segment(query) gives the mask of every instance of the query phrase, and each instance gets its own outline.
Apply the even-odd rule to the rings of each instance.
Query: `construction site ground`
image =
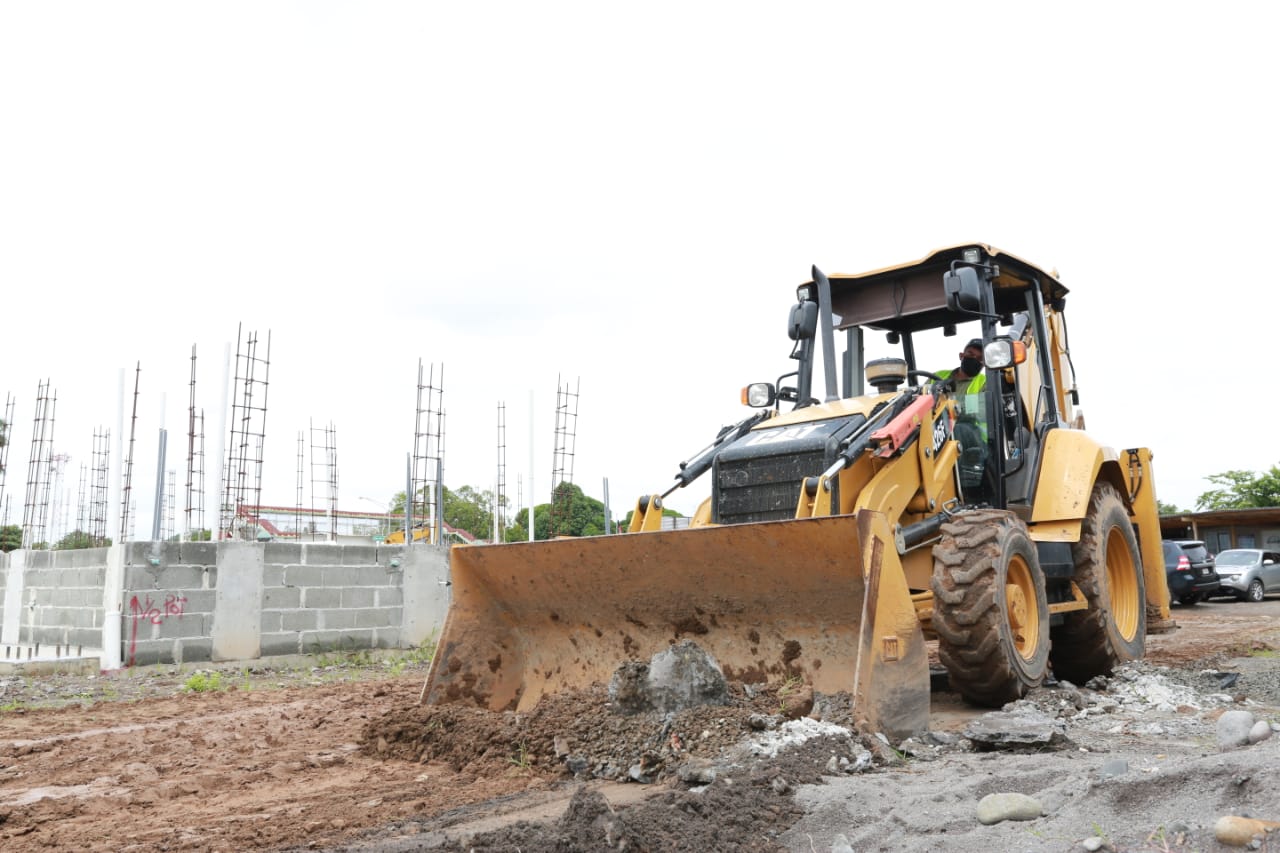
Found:
[[[604,688],[561,696],[524,715],[417,705],[428,665],[419,654],[321,656],[282,663],[149,667],[95,674],[0,675],[0,849],[7,850],[632,850],[1079,850],[1218,850],[1213,824],[1223,814],[1280,820],[1280,737],[1224,752],[1215,739],[1215,722],[1225,709],[1249,709],[1260,719],[1280,722],[1280,601],[1257,603],[1214,602],[1173,609],[1179,630],[1149,638],[1148,659],[1134,672],[1166,685],[1178,701],[1112,702],[1078,718],[1062,715],[1068,744],[1010,751],[975,752],[961,732],[988,709],[969,708],[951,692],[935,691],[931,727],[938,735],[918,749],[869,747],[875,761],[855,774],[868,742],[805,716],[813,699],[800,684],[784,683],[751,690],[733,684],[731,705],[693,708],[673,715],[613,713]],[[985,825],[973,816],[980,797],[1001,791],[1028,794],[1044,803],[1044,817]],[[1063,704],[1060,688],[1035,690],[1029,704],[1050,715]],[[829,720],[840,723],[838,702],[826,704]],[[1280,838],[1263,839],[1261,849],[1280,849]]]

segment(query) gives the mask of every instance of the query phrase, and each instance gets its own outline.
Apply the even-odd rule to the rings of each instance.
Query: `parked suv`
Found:
[[[1280,553],[1256,549],[1230,549],[1221,552],[1216,559],[1216,569],[1220,578],[1221,588],[1216,594],[1230,594],[1241,600],[1260,602],[1268,592],[1280,592]]]
[[[1215,567],[1215,561],[1202,540],[1164,540],[1162,544],[1168,585],[1171,599],[1185,605],[1193,605],[1219,592],[1220,579]]]

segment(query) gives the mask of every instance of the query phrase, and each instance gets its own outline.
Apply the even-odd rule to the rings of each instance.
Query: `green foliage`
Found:
[[[1197,498],[1196,507],[1200,510],[1242,509],[1280,506],[1280,466],[1273,465],[1268,471],[1261,473],[1238,470],[1232,470],[1211,475],[1205,479],[1217,487],[1202,494]]]
[[[53,546],[53,550],[71,550],[110,546],[112,541],[108,538],[102,539],[95,537],[84,531],[77,529],[65,535]]]
[[[1159,515],[1170,515],[1179,514],[1185,511],[1172,504],[1166,503],[1162,501],[1157,501],[1157,507]]]
[[[183,692],[216,692],[224,689],[220,672],[214,672],[206,673],[198,672],[186,679],[182,687]]]
[[[0,552],[9,552],[21,548],[22,542],[22,529],[20,525],[5,525],[0,528]]]

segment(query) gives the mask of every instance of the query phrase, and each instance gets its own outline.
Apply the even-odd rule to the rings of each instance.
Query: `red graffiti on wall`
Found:
[[[140,602],[138,596],[132,596],[130,603],[131,634],[128,666],[135,666],[137,632],[139,622],[146,621],[153,625],[161,625],[168,616],[183,616],[187,597],[168,593],[162,606],[154,603],[150,595],[145,595],[144,600]]]

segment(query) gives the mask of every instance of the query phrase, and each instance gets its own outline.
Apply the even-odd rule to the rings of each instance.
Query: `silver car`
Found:
[[[1217,571],[1220,577],[1220,594],[1233,594],[1237,599],[1258,602],[1262,601],[1267,593],[1280,592],[1280,553],[1258,549],[1229,549],[1219,553],[1216,558]]]

